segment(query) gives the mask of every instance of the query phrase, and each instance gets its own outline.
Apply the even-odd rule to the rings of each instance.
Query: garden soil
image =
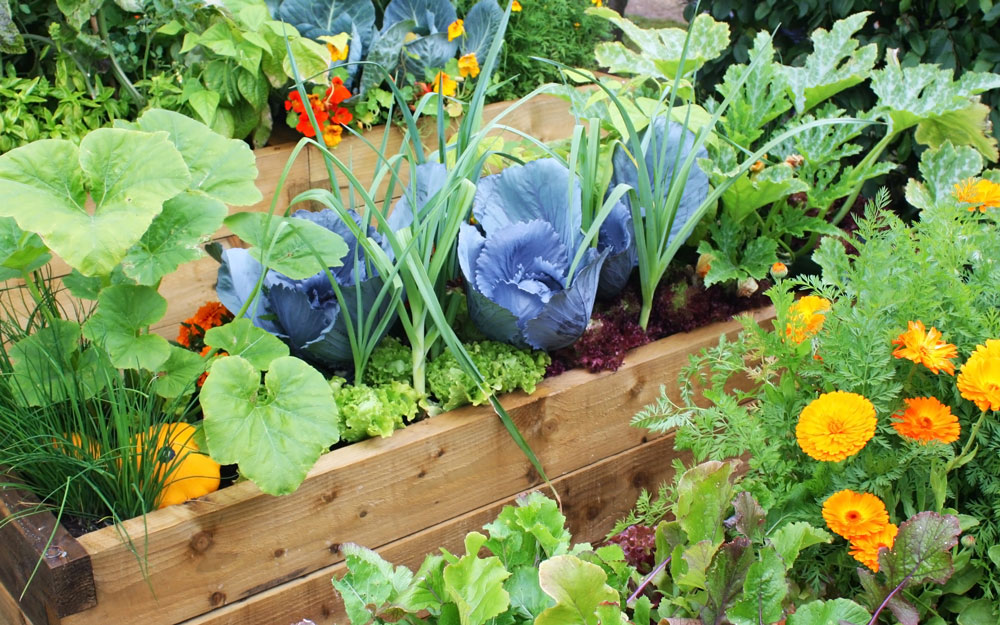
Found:
[[[667,19],[679,22],[683,22],[683,10],[686,4],[685,0],[629,0],[628,4],[625,11],[626,15],[634,15],[648,18],[659,19]]]

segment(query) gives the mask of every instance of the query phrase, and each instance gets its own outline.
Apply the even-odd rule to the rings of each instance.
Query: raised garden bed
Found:
[[[153,625],[189,622],[193,624],[292,623],[307,617],[318,624],[344,621],[328,580],[342,567],[340,545],[348,540],[376,548],[392,561],[415,566],[425,553],[441,545],[460,550],[463,534],[482,526],[518,494],[544,485],[489,407],[467,407],[415,424],[386,439],[368,440],[324,455],[295,494],[277,498],[260,493],[251,482],[240,483],[184,505],[175,506],[73,539],[61,533],[20,605],[33,625],[135,623]],[[651,488],[673,473],[672,435],[653,438],[628,424],[630,416],[657,397],[661,384],[676,395],[676,379],[689,354],[717,342],[720,334],[734,335],[741,326],[731,320],[660,340],[632,351],[618,372],[595,374],[574,370],[544,381],[533,395],[511,394],[502,400],[555,483],[573,534],[580,541],[598,541],[633,504],[640,488]],[[23,555],[45,549],[39,534],[55,522],[47,512],[8,523],[0,532],[0,544],[11,545],[0,556],[0,576],[9,596],[18,597],[37,559]],[[16,507],[22,494],[7,490],[2,501]],[[133,549],[144,555],[149,577],[144,577]],[[0,614],[13,611],[11,602],[0,596]],[[772,309],[754,312],[759,321],[772,318]],[[122,538],[125,531],[134,543],[132,549]],[[19,614],[6,614],[16,624]]]

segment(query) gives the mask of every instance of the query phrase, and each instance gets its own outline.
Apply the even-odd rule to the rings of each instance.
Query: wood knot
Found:
[[[588,520],[592,521],[596,519],[600,515],[601,511],[601,507],[596,505],[589,505],[586,509],[586,516]]]
[[[210,604],[214,607],[218,607],[224,605],[226,602],[227,597],[226,597],[225,593],[219,592],[218,591],[213,593],[210,597]]]
[[[332,554],[336,555],[340,553],[341,551],[341,544],[339,543],[332,543],[328,548],[329,552]]]
[[[648,487],[649,483],[649,477],[647,473],[643,471],[638,471],[631,477],[631,485],[635,488],[643,488]]]
[[[439,448],[434,452],[434,456],[435,458],[439,458],[443,456],[445,454],[445,450],[443,448]]]
[[[203,531],[194,535],[190,541],[189,545],[191,550],[196,553],[203,553],[211,547],[213,543],[213,538],[211,532]]]
[[[367,516],[368,515],[368,511],[366,510],[361,510],[359,513],[359,518],[363,518]]]
[[[425,477],[427,473],[426,472],[424,469],[422,469],[418,472],[417,477],[417,478],[421,478]]]
[[[273,553],[274,558],[280,558],[287,554],[286,549],[282,548],[278,548],[280,549],[276,549]]]
[[[321,495],[321,500],[325,503],[330,503],[334,501],[337,497],[337,490],[332,490],[328,492]]]

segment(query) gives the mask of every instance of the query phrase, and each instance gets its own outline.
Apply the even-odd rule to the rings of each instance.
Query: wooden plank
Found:
[[[107,528],[79,538],[92,557],[98,596],[98,607],[65,619],[68,625],[122,622],[132,618],[151,625],[181,621],[341,561],[336,545],[348,540],[378,546],[537,485],[539,477],[489,408],[468,408],[452,411],[401,430],[388,439],[366,441],[323,455],[297,492],[279,499],[261,494],[251,482],[241,483],[182,506],[174,506],[124,523],[122,529],[138,541],[139,551],[146,553],[154,596],[138,572],[136,558],[122,543],[115,528]],[[530,398],[522,394],[507,395],[503,403],[553,479],[638,445],[645,434],[627,424],[631,415],[657,397],[662,383],[671,387],[690,352],[716,344],[720,333],[736,334],[740,325],[729,321],[665,339],[632,351],[620,371],[593,374],[574,370],[543,382]],[[143,530],[148,527],[148,542],[142,543]]]
[[[632,507],[642,489],[655,490],[658,484],[673,477],[672,460],[680,456],[673,448],[673,436],[666,436],[651,441],[570,473],[553,482],[561,497],[568,527],[576,542],[600,542],[618,519]],[[339,563],[188,621],[183,625],[250,625],[291,624],[306,618],[319,625],[348,622],[341,602],[333,591],[330,579],[346,572],[345,564]],[[396,565],[404,565],[415,571],[427,553],[435,552],[441,546],[458,555],[464,552],[464,536],[471,531],[481,531],[484,525],[494,520],[504,506],[515,503],[516,496],[506,498],[376,549],[385,558]]]
[[[0,489],[0,518],[14,518],[0,527],[0,544],[7,546],[4,558],[0,559],[0,582],[14,598],[24,596],[20,602],[22,609],[35,624],[42,625],[56,625],[62,617],[94,607],[96,603],[96,593],[89,554],[46,510],[27,515],[39,505],[38,499],[24,490],[9,487]],[[0,481],[9,482],[9,478],[0,473]]]
[[[33,625],[31,621],[25,616],[15,598],[9,594],[4,586],[0,583],[0,625]]]

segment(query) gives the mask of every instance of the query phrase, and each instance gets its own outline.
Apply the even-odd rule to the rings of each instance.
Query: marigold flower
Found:
[[[922,364],[936,374],[942,371],[954,376],[954,365],[949,360],[958,356],[956,346],[943,341],[941,333],[933,326],[926,332],[922,321],[908,321],[908,329],[897,337],[891,344],[900,346],[893,351],[893,355],[897,358],[906,358],[918,364]]]
[[[433,91],[448,97],[455,96],[457,88],[457,82],[453,78],[443,71],[439,71],[435,77],[433,83]]]
[[[796,343],[800,343],[818,333],[822,327],[825,317],[825,312],[831,308],[830,302],[824,298],[812,295],[808,295],[799,299],[790,307],[786,329],[786,336]]]
[[[801,449],[808,455],[816,460],[838,462],[860,451],[875,433],[877,419],[874,407],[869,400],[858,394],[842,391],[835,391],[821,395],[802,410],[796,428],[796,438]]]
[[[894,415],[895,420],[892,425],[901,436],[919,441],[924,444],[933,441],[937,441],[948,444],[957,440],[960,433],[960,427],[957,417],[952,414],[950,407],[933,397],[904,398],[907,407]]]
[[[979,210],[986,213],[987,208],[995,208],[1000,207],[1000,185],[989,180],[981,179],[977,180],[970,178],[954,186],[954,195],[958,201],[969,204],[969,211]]]
[[[513,0],[511,7],[511,11],[514,12],[521,12],[522,8],[521,4],[517,0]]]
[[[458,63],[459,72],[462,77],[476,78],[480,72],[480,68],[478,61],[474,52],[469,52],[459,58]]]
[[[894,524],[888,523],[878,531],[868,535],[855,538],[850,543],[850,555],[874,572],[879,572],[878,556],[880,548],[892,549],[899,528]]]
[[[984,345],[978,345],[973,353],[961,367],[957,380],[957,385],[962,397],[975,403],[980,410],[1000,410],[1000,340],[992,339],[986,341]]]
[[[347,60],[349,52],[349,43],[341,47],[329,41],[325,43],[330,54],[332,62],[338,62]]]
[[[232,320],[234,316],[224,305],[216,301],[209,301],[202,305],[193,316],[183,321],[178,332],[177,343],[182,346],[193,349],[200,349],[206,331],[212,328],[220,326]]]
[[[835,533],[848,540],[853,540],[880,532],[889,522],[888,514],[884,503],[875,495],[868,493],[859,493],[849,490],[841,490],[828,497],[823,504],[822,515],[828,527]]]
[[[463,19],[457,19],[449,25],[447,30],[448,34],[448,41],[451,41],[465,34],[464,23]]]
[[[209,374],[208,369],[202,373],[196,383],[197,387],[202,387]],[[207,356],[210,351],[211,351],[211,347],[206,345],[201,351],[200,354],[203,357]],[[218,351],[212,358],[216,358],[230,355],[224,351]]]

